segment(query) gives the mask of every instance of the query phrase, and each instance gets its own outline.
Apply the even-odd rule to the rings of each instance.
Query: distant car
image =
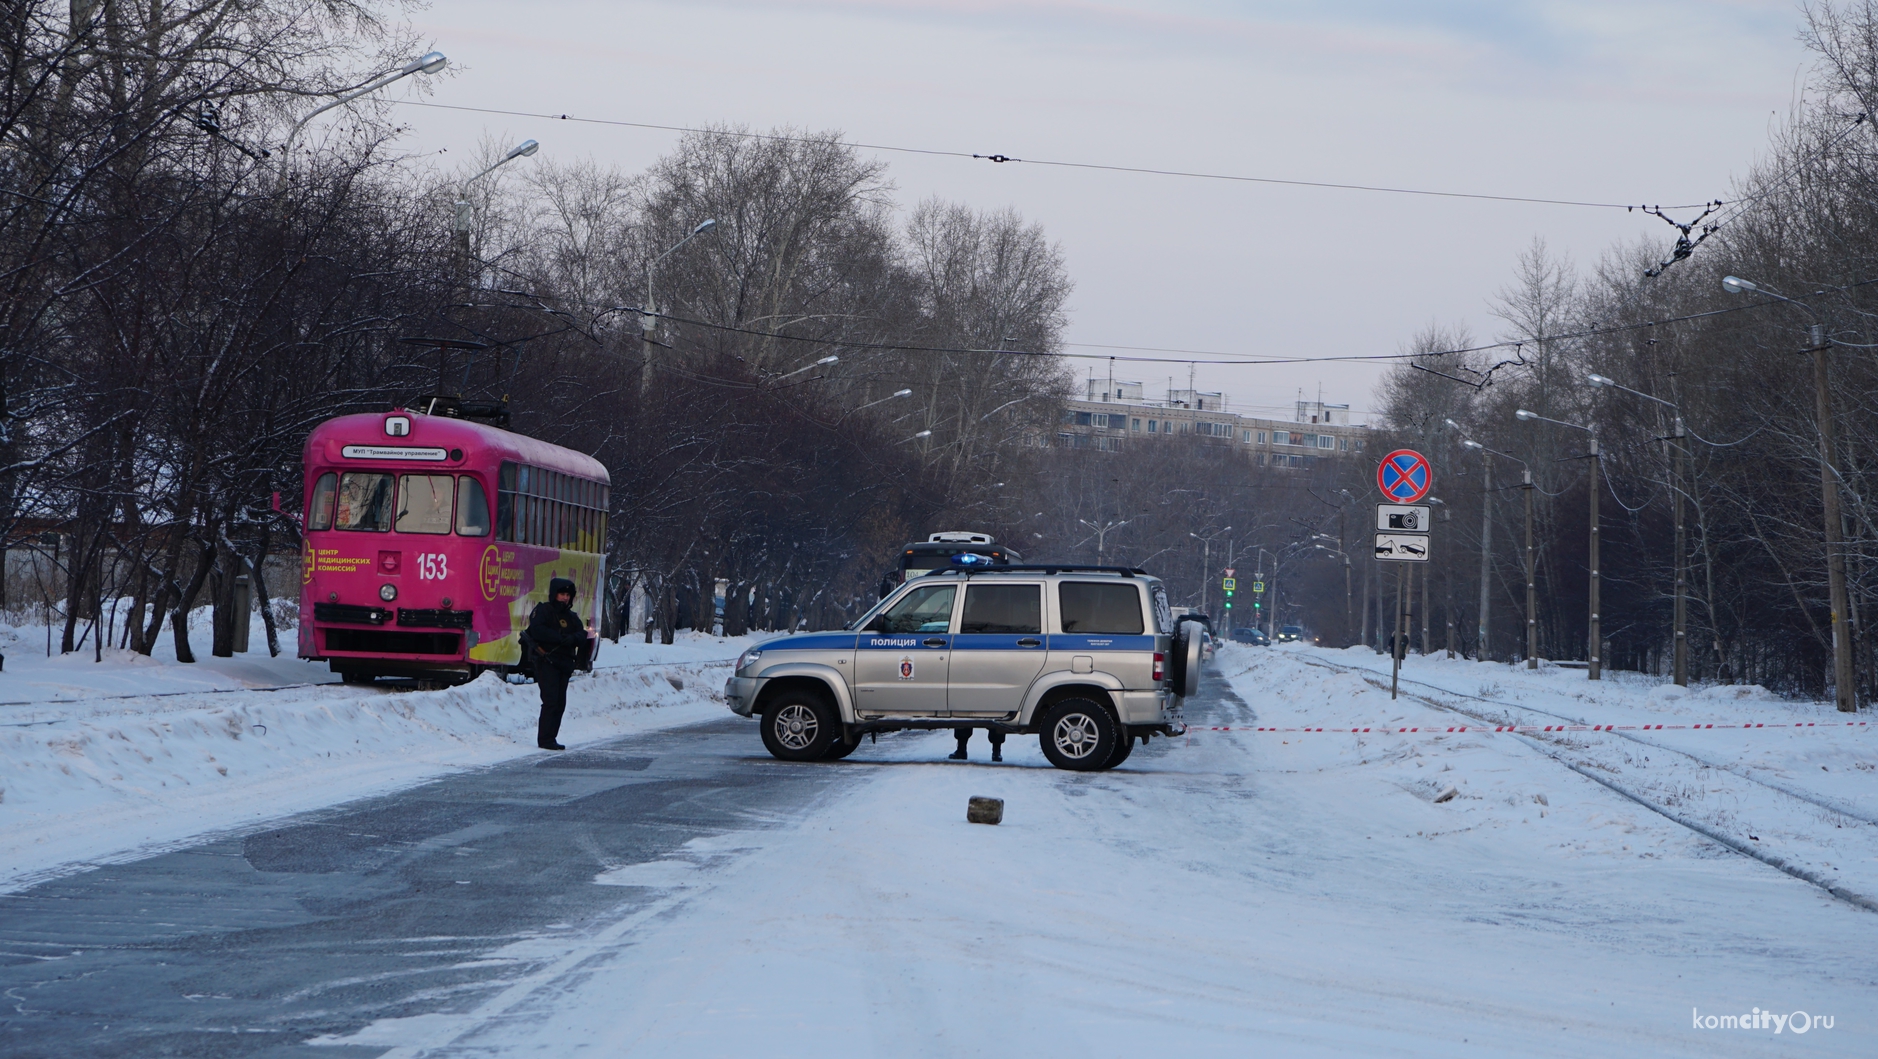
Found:
[[[1257,646],[1269,646],[1271,641],[1269,637],[1261,630],[1256,628],[1237,628],[1232,631],[1231,638],[1234,642]]]
[[[1203,631],[1201,637],[1202,661],[1209,661],[1214,657],[1216,646],[1210,631]]]
[[[1303,633],[1301,626],[1293,625],[1280,626],[1279,634],[1276,638],[1277,642],[1295,642],[1301,640]]]

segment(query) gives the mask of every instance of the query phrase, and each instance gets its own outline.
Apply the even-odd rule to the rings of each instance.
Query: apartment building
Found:
[[[1298,400],[1292,420],[1235,414],[1225,393],[1169,388],[1165,400],[1146,400],[1142,382],[1089,380],[1085,396],[1068,402],[1056,438],[1058,445],[1116,451],[1124,447],[1193,436],[1233,445],[1258,465],[1301,468],[1320,458],[1340,458],[1364,452],[1368,429],[1350,424],[1350,405]]]

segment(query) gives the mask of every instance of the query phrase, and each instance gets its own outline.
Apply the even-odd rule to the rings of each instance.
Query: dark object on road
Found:
[[[549,580],[549,600],[534,607],[525,635],[526,649],[530,652],[542,702],[538,726],[538,748],[556,750],[565,749],[557,740],[566,705],[567,684],[578,662],[578,648],[587,640],[585,626],[572,607],[577,591],[574,581],[559,577]]]
[[[968,746],[972,733],[971,728],[962,728],[955,731],[957,746],[956,751],[947,757],[951,760],[968,760]],[[1005,737],[1005,733],[997,729],[986,729],[992,748],[991,761],[1002,762],[1001,752]]]
[[[1002,822],[1004,803],[1003,799],[977,796],[969,797],[967,817],[969,823],[996,825]]]

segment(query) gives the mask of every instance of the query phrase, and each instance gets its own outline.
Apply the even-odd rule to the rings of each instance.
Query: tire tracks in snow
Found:
[[[1878,913],[1878,900],[1838,885],[1816,872],[1679,813],[1562,756],[1542,741],[1517,732],[1510,735],[1554,762],[1632,802],[1723,847],[1764,864],[1818,888],[1837,899],[1867,911]],[[1870,824],[1867,818],[1736,770],[1705,761],[1699,756],[1616,732],[1633,741],[1663,751],[1677,753],[1707,767],[1718,768],[1774,792],[1854,820]],[[1389,690],[1378,674],[1361,667],[1298,656],[1298,660],[1308,665],[1355,675],[1379,690]],[[1412,683],[1449,695],[1583,723],[1543,710],[1489,699],[1403,678],[1401,683]],[[1410,691],[1403,694],[1434,708],[1489,723],[1505,722]]]

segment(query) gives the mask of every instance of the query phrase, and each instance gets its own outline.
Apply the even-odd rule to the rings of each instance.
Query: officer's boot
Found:
[[[1002,762],[1001,752],[1004,741],[1004,733],[995,729],[990,729],[987,734],[991,744],[991,761],[996,762]]]
[[[962,761],[968,759],[967,746],[971,736],[971,729],[960,729],[955,732],[957,747],[954,753],[950,754],[948,759]]]

